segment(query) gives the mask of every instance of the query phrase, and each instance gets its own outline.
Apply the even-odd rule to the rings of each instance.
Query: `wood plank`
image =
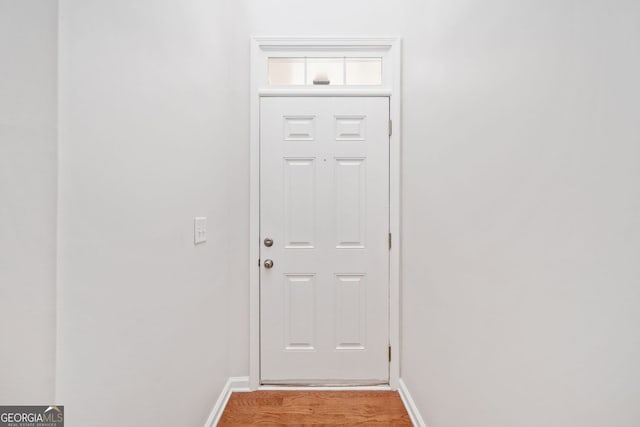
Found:
[[[284,425],[312,426],[331,425],[354,426],[375,425],[411,426],[411,421],[397,392],[385,391],[257,391],[232,394],[220,420],[219,426]]]

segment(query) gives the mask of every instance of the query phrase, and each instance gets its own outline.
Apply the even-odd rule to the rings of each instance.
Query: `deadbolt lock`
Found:
[[[264,245],[267,247],[271,247],[273,245],[273,241],[272,239],[267,237],[267,238],[264,239]]]

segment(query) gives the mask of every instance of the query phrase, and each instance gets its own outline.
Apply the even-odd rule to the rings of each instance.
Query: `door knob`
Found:
[[[270,269],[272,268],[274,264],[272,260],[268,259],[267,258],[264,262],[264,267],[268,269]]]
[[[273,241],[272,239],[267,237],[267,238],[264,239],[264,245],[267,247],[271,247],[273,245]]]

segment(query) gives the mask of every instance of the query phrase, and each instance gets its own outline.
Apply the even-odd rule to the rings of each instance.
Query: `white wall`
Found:
[[[60,5],[60,123],[59,272],[57,400],[65,406],[69,427],[114,425],[114,419],[102,416],[106,407],[119,426],[202,426],[235,362],[247,357],[228,353],[230,348],[246,347],[228,318],[234,311],[235,287],[246,284],[246,267],[231,269],[247,256],[234,240],[246,233],[246,207],[237,197],[247,192],[238,176],[249,172],[242,168],[242,141],[236,137],[238,109],[234,102],[229,42],[233,22],[231,1],[143,1],[61,0]],[[207,216],[209,236],[206,244],[193,245],[193,216]]]
[[[548,2],[495,0],[480,3],[465,0],[431,2],[413,12],[423,20],[424,31],[414,30],[406,34],[404,182],[404,342],[403,375],[431,427],[501,426],[637,426],[640,422],[640,198],[640,3],[629,1]]]
[[[251,35],[399,35],[404,38],[403,109],[403,326],[402,375],[430,427],[621,426],[636,426],[640,419],[640,369],[637,363],[640,352],[640,190],[639,84],[640,66],[640,6],[632,1],[553,2],[493,0],[487,1],[326,1],[314,5],[293,0],[245,0],[245,10]]]
[[[56,67],[57,2],[52,0],[36,0],[30,1],[0,0],[0,404],[44,404],[52,402],[54,395],[55,333],[55,265],[56,211]]]

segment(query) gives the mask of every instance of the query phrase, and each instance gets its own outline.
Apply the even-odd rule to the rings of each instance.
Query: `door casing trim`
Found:
[[[389,387],[393,390],[398,390],[400,374],[400,295],[401,277],[400,272],[401,240],[401,90],[401,38],[395,37],[251,37],[250,103],[250,183],[249,272],[249,389],[254,390],[260,389],[260,268],[258,264],[260,255],[260,140],[260,97],[265,96],[388,96],[390,108],[389,116],[393,123],[393,131],[390,137],[390,193],[389,230],[393,237],[389,261],[389,343],[393,349],[389,369]],[[301,87],[297,88],[269,88],[264,85],[264,59],[267,52],[284,51],[307,52],[308,57],[319,51],[332,52],[371,52],[372,50],[383,52],[390,68],[380,87],[347,87],[334,89]]]

